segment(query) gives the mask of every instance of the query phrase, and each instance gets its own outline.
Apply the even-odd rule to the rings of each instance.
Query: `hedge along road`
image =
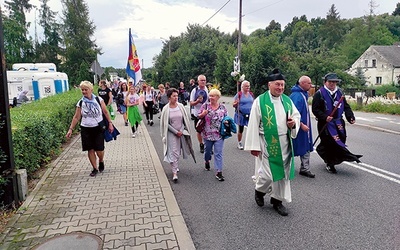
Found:
[[[400,138],[398,134],[386,132],[382,129],[371,128],[367,126],[360,126],[370,115],[376,119],[376,115],[356,112],[358,125],[347,125],[349,149],[355,153],[364,155],[361,164],[345,163],[337,166],[338,173],[334,175],[328,173],[323,162],[315,152],[311,154],[312,171],[317,175],[314,180],[296,174],[296,178],[292,181],[292,203],[287,204],[290,214],[286,217],[282,217],[276,213],[268,203],[262,209],[256,205],[254,199],[254,184],[250,177],[254,174],[254,159],[249,152],[241,151],[236,148],[237,142],[235,137],[225,140],[224,157],[224,170],[225,182],[219,182],[215,179],[213,171],[204,171],[204,162],[193,130],[192,139],[198,164],[190,158],[180,161],[179,183],[171,185],[197,249],[356,249],[394,249],[400,244],[398,236],[400,232],[399,224],[400,219],[398,194],[400,190],[398,163],[400,159],[396,146]],[[163,158],[159,132],[159,120],[155,116],[155,124],[151,127],[146,125],[161,162]],[[173,177],[168,163],[162,162],[169,181]],[[233,116],[233,109],[230,103],[226,103],[230,115]],[[298,172],[300,161],[296,158],[296,172]],[[222,97],[227,102],[231,102],[231,98]],[[393,119],[398,119],[398,116],[389,116]],[[314,121],[314,139],[316,134]],[[381,119],[382,123],[389,120]],[[375,121],[376,127],[381,126]]]

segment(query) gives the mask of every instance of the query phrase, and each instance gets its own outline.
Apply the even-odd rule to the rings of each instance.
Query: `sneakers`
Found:
[[[132,134],[132,138],[135,138],[136,136],[136,132]]]
[[[153,120],[150,120],[150,126],[153,126],[154,123]]]
[[[127,120],[126,122],[125,120],[125,126],[128,126],[129,125]]]
[[[222,176],[222,172],[217,172],[216,176],[215,176],[218,181],[224,181],[224,177]]]
[[[97,169],[93,169],[91,173],[90,174],[91,177],[93,177],[97,175],[98,171]]]
[[[176,183],[178,182],[178,176],[176,175],[174,176],[173,177],[173,182]]]
[[[242,142],[238,142],[238,149],[243,150],[244,148]]]
[[[210,164],[211,163],[207,162],[205,164],[205,170],[210,171]]]
[[[103,172],[105,167],[104,166],[104,162],[99,162],[99,171],[100,173]]]
[[[200,143],[200,153],[204,153],[204,144],[202,143]]]
[[[326,167],[326,168],[329,173],[336,174],[337,172],[334,166],[335,165],[331,165],[327,164]]]

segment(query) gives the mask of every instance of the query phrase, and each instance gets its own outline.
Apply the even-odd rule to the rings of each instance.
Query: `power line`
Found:
[[[229,0],[219,9],[208,19],[200,26],[202,26],[208,22],[210,20],[219,12],[232,0]]]
[[[249,14],[251,14],[259,11],[271,6],[280,2],[284,1],[285,0],[282,0],[278,1],[263,7],[252,12],[247,13],[243,15],[243,17]]]

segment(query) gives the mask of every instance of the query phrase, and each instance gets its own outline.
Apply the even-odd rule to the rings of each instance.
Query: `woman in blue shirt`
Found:
[[[250,92],[250,82],[246,80],[242,82],[241,87],[241,91],[238,92],[234,97],[233,107],[236,109],[235,112],[234,120],[236,124],[237,124],[239,128],[238,135],[238,148],[243,151],[242,136],[244,130],[244,126],[247,126],[248,124],[250,112],[254,100],[254,96],[252,92]]]

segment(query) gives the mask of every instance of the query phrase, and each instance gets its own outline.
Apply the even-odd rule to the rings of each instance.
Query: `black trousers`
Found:
[[[153,120],[153,108],[154,102],[152,101],[146,101],[147,107],[145,105],[145,112],[147,121]]]

